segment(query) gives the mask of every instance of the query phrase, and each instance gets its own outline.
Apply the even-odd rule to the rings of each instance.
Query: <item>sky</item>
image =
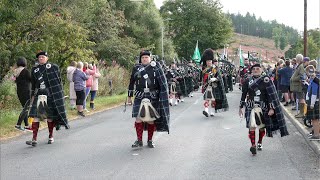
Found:
[[[304,27],[304,0],[220,0],[223,7],[223,12],[235,13],[239,13],[245,15],[248,11],[252,16],[253,12],[257,18],[261,17],[265,21],[270,20],[277,20],[278,23],[282,23],[295,29],[299,31],[303,31]],[[320,0],[307,0],[308,15],[307,16],[307,29],[311,29],[320,28]],[[154,0],[155,4],[159,9],[164,0]]]

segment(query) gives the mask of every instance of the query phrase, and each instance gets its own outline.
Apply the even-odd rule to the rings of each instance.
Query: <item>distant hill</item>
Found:
[[[229,59],[233,59],[234,62],[237,66],[239,63],[239,56],[237,55],[239,47],[241,46],[242,52],[245,58],[246,56],[247,58],[248,51],[257,53],[257,57],[261,57],[263,61],[271,64],[275,64],[280,57],[284,55],[285,51],[290,47],[288,47],[282,51],[283,50],[277,49],[275,48],[275,44],[273,40],[271,39],[263,38],[235,33],[228,48]],[[220,49],[219,52],[220,52],[224,51]]]

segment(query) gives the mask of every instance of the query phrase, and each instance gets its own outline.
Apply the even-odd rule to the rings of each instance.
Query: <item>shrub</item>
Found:
[[[126,93],[130,78],[129,72],[125,68],[118,66],[114,66],[116,67],[104,67],[100,69],[101,76],[99,80],[99,89],[98,91],[99,95],[103,96],[115,94],[121,94]],[[112,87],[109,86],[112,81]]]
[[[5,76],[4,80],[0,83],[0,109],[4,109],[2,110],[8,109],[12,109],[21,108],[21,106],[17,96],[16,90],[16,86],[14,82],[14,81],[9,78],[12,75],[9,71],[9,74]]]
[[[115,67],[107,66],[101,66],[98,68],[100,73],[101,73],[101,77],[99,79],[99,84],[98,88],[97,95],[102,96],[119,95],[127,92],[127,90],[129,82],[130,75],[128,70],[123,67],[116,65]],[[64,93],[65,95],[69,95],[69,83],[66,79],[64,86]],[[112,88],[110,85],[111,81],[112,83]]]

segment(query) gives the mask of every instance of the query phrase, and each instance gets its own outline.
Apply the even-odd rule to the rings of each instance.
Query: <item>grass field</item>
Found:
[[[0,140],[2,140],[6,139],[20,135],[25,132],[23,132],[19,131],[14,128],[20,113],[22,109],[17,109],[9,111],[0,110]],[[124,104],[127,94],[123,94],[119,95],[107,96],[101,97],[97,97],[95,100],[95,110],[90,110],[90,112],[85,114],[88,115],[93,114],[93,113],[105,110],[119,105]],[[69,121],[77,119],[77,111],[75,110],[70,110],[68,101],[66,102],[67,116]],[[41,123],[41,128],[45,128],[47,127],[46,123]],[[87,103],[87,108],[89,105],[89,100]],[[22,123],[23,127],[24,123]]]

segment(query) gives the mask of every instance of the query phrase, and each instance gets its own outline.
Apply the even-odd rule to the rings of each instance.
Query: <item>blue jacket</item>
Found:
[[[281,76],[280,85],[290,86],[290,78],[292,77],[293,73],[293,68],[289,67],[285,67],[283,68],[279,70],[278,69],[278,74]]]

